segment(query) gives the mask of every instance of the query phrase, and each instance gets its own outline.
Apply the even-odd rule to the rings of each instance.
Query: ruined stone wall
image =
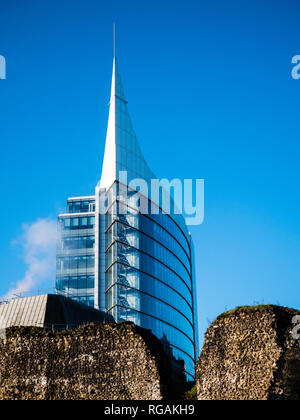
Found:
[[[293,316],[300,313],[291,309],[271,305],[239,308],[221,315],[216,319],[206,332],[204,347],[196,366],[197,388],[198,400],[257,400],[280,399],[300,399],[300,340],[295,340],[291,333],[293,328],[292,321]]]
[[[161,399],[168,396],[169,384],[171,376],[169,362],[158,339],[149,332],[130,323],[100,325],[94,324],[64,333],[53,333],[42,329],[25,327],[12,328],[6,331],[6,342],[0,341],[0,399],[136,399]]]

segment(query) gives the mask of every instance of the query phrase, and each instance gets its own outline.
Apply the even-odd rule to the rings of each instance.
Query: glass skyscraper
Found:
[[[194,378],[194,365],[198,350],[196,291],[196,284],[194,272],[192,241],[182,216],[173,212],[166,214],[159,204],[147,199],[141,194],[137,201],[137,190],[128,187],[131,180],[142,179],[149,185],[154,176],[144,159],[132,126],[117,64],[114,57],[109,117],[103,165],[101,178],[93,196],[68,198],[66,213],[59,215],[58,220],[60,235],[57,252],[57,274],[56,285],[57,293],[65,295],[111,314],[116,321],[129,320],[151,331],[160,339],[169,355],[174,367],[185,375],[188,381]],[[120,174],[125,172],[127,178],[126,183]],[[141,200],[145,211],[141,211]]]

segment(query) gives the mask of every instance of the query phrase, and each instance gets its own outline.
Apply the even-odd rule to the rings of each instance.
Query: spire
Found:
[[[109,114],[105,148],[100,187],[108,189],[118,178],[119,171],[127,171],[127,176],[128,180],[135,178],[142,178],[146,180],[151,179],[153,175],[146,163],[141,152],[131,121],[127,107],[127,101],[126,101],[116,57],[116,33],[114,24],[114,54]]]
[[[104,157],[102,169],[102,173],[100,183],[100,187],[108,189],[112,185],[116,178],[116,99],[115,94],[116,90],[115,63],[115,58],[114,56],[113,65],[113,70],[111,88],[110,105],[106,139]]]

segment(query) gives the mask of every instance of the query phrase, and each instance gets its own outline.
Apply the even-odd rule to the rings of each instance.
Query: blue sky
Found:
[[[158,177],[205,178],[205,220],[202,226],[192,228],[196,252],[200,329],[202,336],[210,320],[226,309],[258,302],[279,304],[299,308],[300,182],[300,154],[299,113],[300,81],[291,78],[292,56],[300,54],[299,1],[231,1],[122,1],[102,2],[94,0],[0,0],[0,53],[7,59],[7,80],[0,80],[0,169],[1,189],[0,294],[5,294],[12,284],[23,278],[26,270],[21,241],[15,241],[23,232],[22,225],[46,218],[55,219],[58,212],[64,209],[67,196],[91,194],[100,176],[106,130],[112,65],[112,23],[117,22],[117,44],[119,65],[133,123],[146,159]],[[42,286],[53,286],[53,278],[45,280]]]

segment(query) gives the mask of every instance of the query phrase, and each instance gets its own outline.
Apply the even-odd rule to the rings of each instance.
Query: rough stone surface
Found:
[[[148,331],[129,323],[103,325],[94,324],[71,331],[55,333],[39,328],[21,327],[14,327],[6,331],[6,342],[0,341],[0,399],[32,399],[36,400],[73,399],[148,399],[159,400],[168,396],[171,374],[171,370],[169,362],[158,339]]]
[[[204,346],[196,367],[197,391],[199,400],[264,400],[281,399],[285,400],[300,399],[300,340],[295,340],[292,336],[292,329],[296,326],[291,323],[294,315],[299,315],[299,312],[291,309],[269,305],[254,307],[242,307],[219,316],[206,332]]]

